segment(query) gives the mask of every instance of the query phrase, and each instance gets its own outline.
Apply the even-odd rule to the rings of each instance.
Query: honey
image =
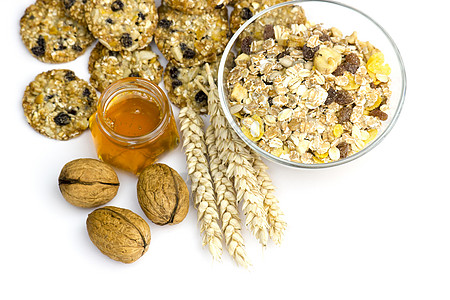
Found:
[[[98,158],[121,169],[137,174],[147,166],[155,162],[161,154],[175,148],[179,142],[179,135],[170,105],[164,92],[157,86],[142,78],[125,78],[117,81],[109,86],[101,95],[97,112],[90,119],[90,129],[97,151]]]

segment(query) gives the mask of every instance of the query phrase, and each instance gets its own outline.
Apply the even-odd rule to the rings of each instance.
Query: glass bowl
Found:
[[[398,49],[391,37],[380,25],[366,14],[352,7],[334,1],[298,0],[275,5],[256,14],[244,23],[235,33],[230,40],[223,54],[219,68],[218,77],[218,87],[221,106],[228,121],[232,128],[243,141],[252,149],[263,157],[282,165],[297,168],[325,168],[340,165],[355,160],[375,148],[386,136],[391,130],[399,117],[405,97],[406,87],[406,75],[402,59]],[[368,41],[384,54],[385,61],[391,68],[390,78],[391,82],[390,87],[391,94],[387,120],[383,121],[376,137],[357,152],[349,156],[332,161],[321,163],[321,159],[313,163],[305,163],[293,161],[282,156],[280,157],[264,150],[244,134],[239,125],[236,116],[230,112],[229,92],[226,85],[229,69],[230,56],[237,57],[236,49],[240,49],[242,37],[249,35],[245,33],[248,27],[266,17],[268,13],[272,14],[279,10],[294,9],[298,10],[298,5],[303,8],[308,22],[315,24],[321,24],[323,28],[338,28],[344,36],[350,36],[355,30],[359,41]]]

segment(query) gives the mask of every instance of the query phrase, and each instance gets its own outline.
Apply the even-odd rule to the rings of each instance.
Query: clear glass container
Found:
[[[344,4],[327,0],[297,0],[274,5],[254,15],[251,19],[247,20],[231,38],[223,54],[218,73],[218,89],[222,109],[231,127],[248,146],[263,157],[279,164],[290,167],[315,169],[336,166],[355,160],[372,150],[380,143],[393,128],[399,116],[405,99],[406,89],[406,73],[401,55],[394,41],[384,28],[366,14],[354,8]],[[265,151],[243,133],[234,115],[229,110],[229,93],[226,87],[227,74],[230,70],[229,61],[236,56],[236,49],[240,49],[240,36],[245,37],[247,28],[252,24],[257,24],[267,14],[276,10],[296,7],[302,5],[308,21],[322,24],[324,28],[336,27],[345,35],[351,35],[354,30],[358,33],[358,39],[370,42],[384,53],[385,61],[391,68],[391,87],[390,108],[388,112],[389,118],[383,124],[376,137],[360,151],[347,157],[332,162],[308,164],[297,162],[282,158]]]
[[[90,129],[97,152],[99,158],[105,162],[124,170],[137,174],[147,166],[155,162],[159,156],[165,152],[176,148],[179,142],[179,135],[171,107],[165,93],[161,88],[147,80],[140,78],[125,78],[112,83],[100,96],[97,112],[90,117]]]

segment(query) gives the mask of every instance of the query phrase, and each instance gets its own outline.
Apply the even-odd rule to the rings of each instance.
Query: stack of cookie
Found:
[[[149,43],[153,40],[153,36],[158,20],[158,16],[154,0],[36,0],[36,2],[28,7],[20,21],[20,33],[25,46],[34,57],[45,63],[64,63],[72,61],[81,56],[97,38],[99,42],[91,53],[89,61],[90,82],[100,93],[113,81],[127,77],[143,77],[157,84],[162,80],[163,69],[156,54],[152,52]],[[27,88],[23,100],[23,107],[28,123],[40,133],[54,139],[66,140],[78,135],[88,127],[88,119],[95,110],[98,100],[95,90],[87,82],[77,77],[71,70],[52,70],[39,74]]]
[[[201,114],[206,114],[209,86],[205,68],[205,64],[208,62],[216,79],[221,56],[228,42],[230,35],[228,20],[227,0],[165,0],[158,9],[159,21],[155,33],[155,43],[168,62],[164,74],[164,82],[170,101],[180,108],[189,105]]]

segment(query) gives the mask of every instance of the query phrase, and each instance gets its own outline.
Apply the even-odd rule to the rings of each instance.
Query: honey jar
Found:
[[[177,147],[179,140],[179,135],[171,107],[163,90],[158,86],[145,79],[131,77],[118,80],[105,89],[100,97],[97,112],[90,117],[90,129],[99,158],[103,161],[124,170],[137,174],[147,166],[155,162],[161,154]]]

